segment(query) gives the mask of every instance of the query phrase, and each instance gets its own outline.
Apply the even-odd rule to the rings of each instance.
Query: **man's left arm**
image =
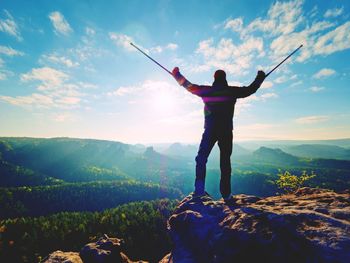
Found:
[[[237,98],[244,98],[249,96],[255,93],[259,87],[260,87],[264,80],[266,76],[264,72],[259,70],[255,79],[249,86],[245,87],[232,87],[231,91],[231,95],[235,96]]]

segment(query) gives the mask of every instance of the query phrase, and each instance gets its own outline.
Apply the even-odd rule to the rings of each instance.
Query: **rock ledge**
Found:
[[[203,263],[210,262],[224,263],[229,262],[344,262],[350,262],[350,192],[338,193],[323,189],[305,188],[300,189],[294,194],[270,197],[262,199],[251,195],[236,195],[228,205],[222,201],[213,201],[210,196],[195,197],[190,195],[181,201],[176,210],[168,221],[168,226],[174,245],[172,252],[163,258],[162,263],[169,262],[199,262]]]

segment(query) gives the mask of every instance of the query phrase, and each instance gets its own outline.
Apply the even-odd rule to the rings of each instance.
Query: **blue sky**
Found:
[[[325,139],[350,137],[350,105],[349,101],[350,59],[350,1],[342,1],[181,1],[31,1],[5,0],[0,3],[0,136],[59,137],[63,136],[115,140],[130,143],[184,142],[193,143],[199,142],[203,128],[202,100],[185,91],[166,73],[129,45],[130,40],[146,51],[170,70],[175,66],[193,83],[208,84],[212,82],[213,72],[219,68],[226,71],[229,83],[233,85],[249,85],[259,68],[267,71],[302,43],[303,48],[277,71],[267,78],[256,94],[237,103],[234,124],[234,140],[263,139]]]

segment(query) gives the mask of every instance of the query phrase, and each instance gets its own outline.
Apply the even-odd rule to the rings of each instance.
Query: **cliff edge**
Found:
[[[301,188],[294,194],[269,197],[261,199],[255,196],[243,195],[236,195],[229,204],[222,200],[215,201],[209,196],[196,197],[190,194],[180,202],[174,213],[168,220],[168,227],[174,245],[173,250],[159,262],[163,263],[194,262],[198,263],[215,262],[221,263],[232,262],[350,262],[350,192],[336,193],[332,191],[323,189]]]

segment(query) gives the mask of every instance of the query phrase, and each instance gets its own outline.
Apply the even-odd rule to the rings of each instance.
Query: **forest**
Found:
[[[61,138],[44,139],[36,138],[0,138],[0,262],[38,262],[49,253],[55,250],[79,251],[82,245],[96,239],[105,233],[125,240],[125,251],[133,259],[158,260],[170,250],[171,244],[166,229],[166,221],[179,200],[193,190],[195,167],[194,159],[198,146],[181,144],[159,145],[150,146],[125,144],[120,142],[85,139]],[[345,139],[340,142],[328,141],[311,142],[307,144],[303,142],[256,142],[235,144],[231,161],[233,170],[232,183],[233,194],[241,193],[262,196],[279,195],[280,190],[276,184],[277,175],[286,171],[299,176],[304,172],[316,174],[306,185],[342,191],[350,188],[350,140]],[[206,190],[213,198],[220,199],[219,188],[220,171],[218,150],[216,145],[208,161],[207,169]]]

